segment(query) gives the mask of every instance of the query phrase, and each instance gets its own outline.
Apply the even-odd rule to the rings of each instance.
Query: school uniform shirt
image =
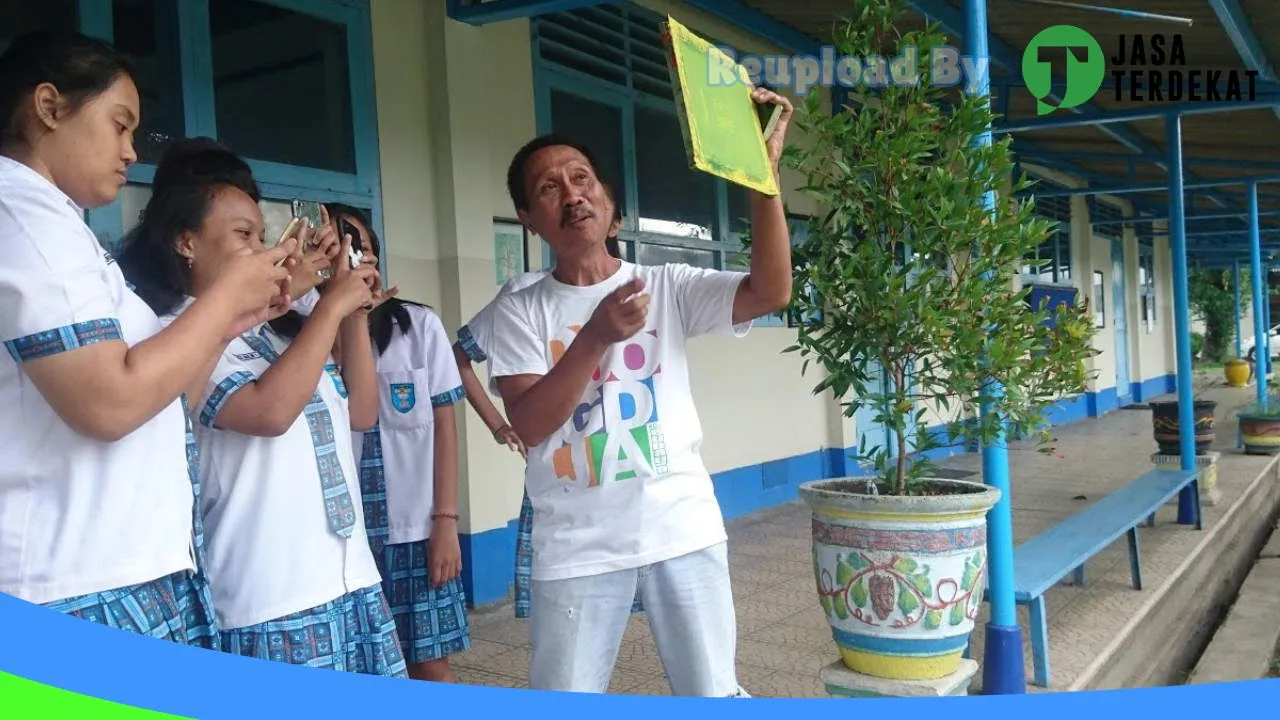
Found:
[[[313,288],[293,301],[291,306],[293,310],[305,316],[309,316],[313,311],[320,298],[320,294],[317,288]]]
[[[379,388],[379,424],[385,480],[389,545],[429,540],[434,499],[434,409],[456,403],[464,393],[449,339],[438,317],[427,308],[406,304],[412,327],[407,335],[393,325],[392,339],[377,361]],[[362,446],[362,433],[354,433],[353,440],[358,454]]]
[[[538,282],[549,275],[551,271],[543,270],[522,273],[508,280],[500,289],[497,295],[470,320],[457,331],[458,344],[474,363],[485,363],[488,359],[486,348],[492,346],[494,314],[500,297],[521,290]]]
[[[333,427],[312,427],[319,406],[312,400],[281,437],[257,437],[218,428],[218,414],[234,393],[262,377],[271,365],[269,354],[282,355],[290,343],[263,324],[232,341],[220,357],[201,402],[193,403],[194,430],[200,451],[201,504],[205,524],[209,577],[219,624],[226,629],[242,628],[318,606],[353,591],[379,584],[381,580],[365,533],[357,465],[353,448],[345,386],[331,359],[315,389]],[[340,471],[354,517],[350,537],[342,537],[329,528],[320,465],[329,473]]]
[[[526,289],[501,297],[495,310],[489,359],[492,377],[528,374],[545,375],[562,356],[603,298],[634,277],[643,276],[650,299],[645,327],[628,340],[614,344],[605,353],[568,420],[544,442],[529,448],[525,482],[534,511],[532,579],[547,581],[611,572],[661,562],[726,541],[723,519],[708,472],[700,456],[702,432],[690,389],[685,349],[687,339],[706,334],[744,336],[752,323],[732,324],[732,307],[743,273],[703,270],[680,264],[641,266],[623,261],[618,271],[599,284],[583,287],[562,284],[550,275]]]
[[[193,491],[187,469],[185,419],[179,398],[118,442],[99,442],[76,432],[59,417],[22,369],[25,362],[101,342],[122,340],[131,347],[162,329],[154,312],[129,289],[118,266],[83,221],[81,208],[49,181],[22,164],[0,156],[0,337],[7,352],[0,354],[0,554],[0,591],[37,604],[151,581],[176,572],[195,569],[192,527]]]

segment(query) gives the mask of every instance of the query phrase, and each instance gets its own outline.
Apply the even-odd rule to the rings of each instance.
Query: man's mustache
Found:
[[[567,208],[562,214],[562,218],[560,224],[562,228],[567,227],[570,223],[587,218],[595,218],[595,213],[588,208],[581,207],[575,208]]]

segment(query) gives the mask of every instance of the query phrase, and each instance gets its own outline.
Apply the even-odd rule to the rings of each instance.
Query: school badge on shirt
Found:
[[[415,386],[411,383],[392,383],[390,386],[390,392],[393,407],[401,413],[407,413],[415,407],[416,401]]]

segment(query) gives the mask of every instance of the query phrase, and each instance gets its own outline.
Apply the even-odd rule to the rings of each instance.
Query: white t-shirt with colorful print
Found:
[[[649,565],[703,549],[726,540],[722,514],[700,452],[702,431],[690,388],[686,355],[686,340],[703,334],[746,335],[751,323],[732,324],[733,300],[745,273],[698,269],[687,265],[642,266],[623,261],[613,276],[593,286],[565,285],[550,275],[521,290],[500,296],[494,307],[492,333],[487,349],[491,377],[546,374],[560,359],[602,299],[638,274],[650,299],[647,324],[641,332],[607,350],[568,421],[545,441],[529,448],[526,484],[537,520],[533,529],[533,580],[544,581],[599,574]]]

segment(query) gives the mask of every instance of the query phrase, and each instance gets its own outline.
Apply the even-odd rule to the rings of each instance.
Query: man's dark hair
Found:
[[[560,146],[567,146],[575,149],[584,155],[591,166],[598,173],[598,167],[594,154],[585,146],[562,134],[552,133],[537,137],[526,144],[517,152],[510,163],[507,175],[508,190],[516,210],[528,210],[529,203],[525,175],[529,159],[537,152],[549,147]]]

